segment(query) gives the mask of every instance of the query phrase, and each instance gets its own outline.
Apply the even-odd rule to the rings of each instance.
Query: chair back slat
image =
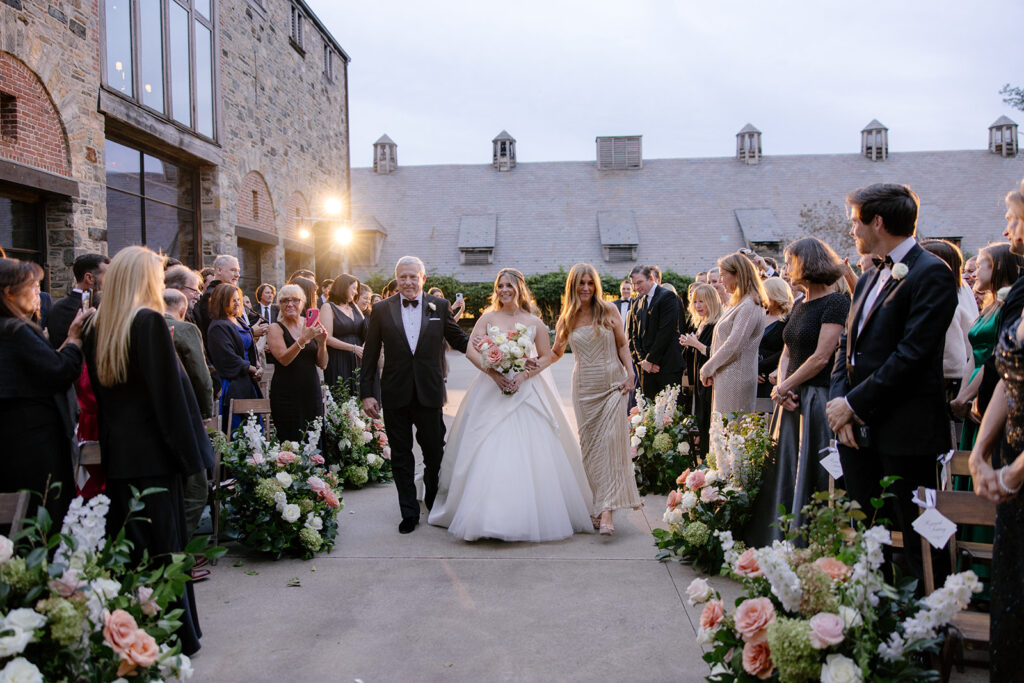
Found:
[[[996,504],[990,500],[982,498],[969,491],[936,491],[936,508],[951,521],[959,525],[995,526]]]

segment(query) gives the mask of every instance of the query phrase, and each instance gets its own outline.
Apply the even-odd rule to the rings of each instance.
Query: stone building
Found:
[[[605,273],[624,276],[635,263],[651,263],[689,275],[713,266],[718,257],[747,245],[765,254],[779,254],[788,242],[809,232],[825,238],[847,255],[844,198],[850,190],[875,182],[908,183],[920,196],[919,236],[950,238],[971,253],[1000,236],[1005,225],[1003,196],[1024,178],[1024,157],[1018,156],[1016,123],[1002,116],[988,129],[989,148],[963,151],[890,152],[888,128],[874,120],[861,131],[860,153],[811,155],[766,155],[760,130],[749,124],[737,133],[735,156],[719,158],[643,159],[641,136],[598,137],[595,161],[529,163],[515,162],[516,142],[505,130],[492,141],[491,162],[471,165],[398,166],[396,143],[385,135],[374,146],[374,167],[352,170],[352,210],[357,239],[350,255],[356,275],[389,271],[398,257],[408,252],[421,256],[431,271],[469,281],[489,281],[500,266],[515,266],[528,274],[550,272],[586,260]]]
[[[298,266],[335,270],[339,262],[323,207],[329,197],[347,213],[349,184],[347,54],[303,0],[77,0],[70,1],[4,0],[0,9],[0,244],[13,256],[37,261],[46,268],[53,294],[61,295],[70,282],[69,266],[77,255],[95,250],[112,255],[128,244],[145,244],[198,268],[219,252],[239,255],[247,294],[262,281],[280,282]]]

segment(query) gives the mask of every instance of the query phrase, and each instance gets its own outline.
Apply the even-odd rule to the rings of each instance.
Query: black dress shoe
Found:
[[[407,534],[412,532],[416,527],[418,523],[418,520],[413,518],[405,518],[400,522],[399,527],[399,532],[403,534]]]

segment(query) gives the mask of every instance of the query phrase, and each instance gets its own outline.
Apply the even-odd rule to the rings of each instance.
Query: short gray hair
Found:
[[[163,291],[163,300],[166,307],[176,311],[182,308],[187,308],[188,304],[188,300],[182,292],[176,289],[168,288]]]
[[[425,266],[422,260],[416,256],[406,255],[397,260],[395,271],[397,275],[398,268],[404,265],[416,265],[420,271],[425,273]]]
[[[213,268],[218,269],[232,263],[238,263],[238,260],[235,256],[223,254],[220,254],[214,259],[213,264]]]
[[[186,266],[180,264],[170,267],[165,271],[164,280],[165,287],[171,289],[180,290],[191,287],[197,281],[201,285],[202,281],[202,277],[197,273]]]

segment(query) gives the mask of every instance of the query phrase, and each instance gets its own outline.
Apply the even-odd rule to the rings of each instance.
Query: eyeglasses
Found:
[[[187,286],[183,286],[183,290],[184,289],[195,294],[199,294],[201,290],[191,287]]]
[[[300,304],[302,300],[298,298],[284,298],[279,300],[279,304],[284,305],[294,304],[296,305]]]

